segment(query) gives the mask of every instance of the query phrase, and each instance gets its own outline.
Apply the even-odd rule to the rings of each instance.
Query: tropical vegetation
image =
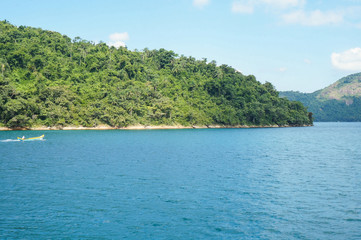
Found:
[[[10,127],[55,126],[83,126],[94,127],[100,125],[119,127],[134,125],[181,125],[185,126],[200,125],[227,125],[231,126],[242,125],[299,125],[312,124],[312,120],[302,103],[281,98],[270,82],[262,84],[252,75],[246,76],[227,65],[217,66],[216,61],[199,60],[181,55],[165,49],[151,50],[147,49],[130,51],[125,47],[109,47],[105,42],[95,43],[78,38],[72,39],[59,33],[26,26],[15,26],[6,21],[0,21],[0,125]]]

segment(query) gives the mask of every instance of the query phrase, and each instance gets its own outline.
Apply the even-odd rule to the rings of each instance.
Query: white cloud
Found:
[[[110,40],[113,41],[125,40],[129,40],[129,34],[126,32],[122,32],[124,33],[114,33],[109,36]]]
[[[281,72],[283,72],[287,71],[287,68],[286,67],[283,67],[279,68],[280,73]]]
[[[207,5],[209,4],[210,0],[193,0],[193,4],[195,7],[202,8]]]
[[[249,1],[248,2],[240,1],[234,1],[232,4],[232,12],[236,13],[240,13],[242,14],[244,13],[249,14],[253,13],[254,9],[253,2]]]
[[[274,7],[279,8],[299,7],[304,5],[305,4],[305,0],[260,0],[265,4],[267,4]]]
[[[301,7],[305,4],[305,0],[234,0],[232,4],[232,12],[237,13],[244,13],[249,14],[254,12],[254,8],[257,7],[263,7],[267,9],[270,8],[281,9],[285,9],[295,7]]]
[[[340,53],[332,53],[331,55],[331,59],[332,65],[336,68],[343,70],[360,71],[361,71],[361,48],[353,48]]]
[[[108,43],[109,46],[113,46],[117,48],[121,47],[120,46],[124,47],[126,46],[125,41],[129,40],[129,34],[126,32],[122,32],[124,33],[114,33],[110,35],[109,36],[110,41]]]
[[[360,16],[361,6],[340,6],[336,8],[328,10],[320,9],[305,10],[306,8],[307,0],[233,0],[231,9],[233,13],[244,14],[252,14],[258,11],[262,11],[266,14],[270,13],[276,15],[283,23],[290,24],[294,24],[306,26],[340,25],[347,25],[356,28],[361,28]],[[361,1],[361,0],[354,0],[357,1]]]
[[[306,12],[302,10],[298,10],[288,14],[284,14],[282,17],[285,23],[292,24],[299,24],[307,26],[317,26],[342,23],[344,19],[343,13],[339,12],[330,11],[326,12],[323,12],[319,10],[312,11],[310,12]]]
[[[311,60],[308,59],[304,59],[304,62],[307,64],[311,64]]]

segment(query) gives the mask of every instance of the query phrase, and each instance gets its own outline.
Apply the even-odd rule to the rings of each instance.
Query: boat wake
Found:
[[[0,142],[18,142],[21,140],[15,139],[8,139],[4,140],[0,140]]]

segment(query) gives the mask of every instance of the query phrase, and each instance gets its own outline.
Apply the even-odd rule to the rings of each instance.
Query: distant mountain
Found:
[[[315,121],[344,121],[348,122],[357,121],[361,121],[361,73],[356,73],[342,78],[326,88],[310,93],[304,93],[292,91],[288,91],[280,92],[280,97],[285,97],[293,101],[299,101],[303,103],[313,115]]]
[[[361,73],[356,73],[358,74],[353,74],[346,77],[342,78],[331,85],[325,88],[319,92],[318,97],[320,99],[329,100],[333,99],[340,100],[345,100],[346,102],[350,99],[354,97],[361,97]],[[353,103],[346,103],[348,104],[348,105]]]

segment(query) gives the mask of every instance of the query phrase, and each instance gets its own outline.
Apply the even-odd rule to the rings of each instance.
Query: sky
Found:
[[[104,42],[115,47],[124,46],[131,50],[156,49],[164,48],[173,51],[179,55],[190,56],[200,60],[206,58],[208,62],[214,60],[219,65],[226,64],[247,75],[253,74],[260,82],[270,82],[280,91],[291,91],[312,92],[328,86],[339,79],[350,74],[361,72],[361,0],[159,0],[64,0],[60,1],[42,0],[13,0],[2,2],[0,6],[0,20],[6,20],[17,26],[30,26],[59,32],[71,38],[79,37],[95,43]]]

